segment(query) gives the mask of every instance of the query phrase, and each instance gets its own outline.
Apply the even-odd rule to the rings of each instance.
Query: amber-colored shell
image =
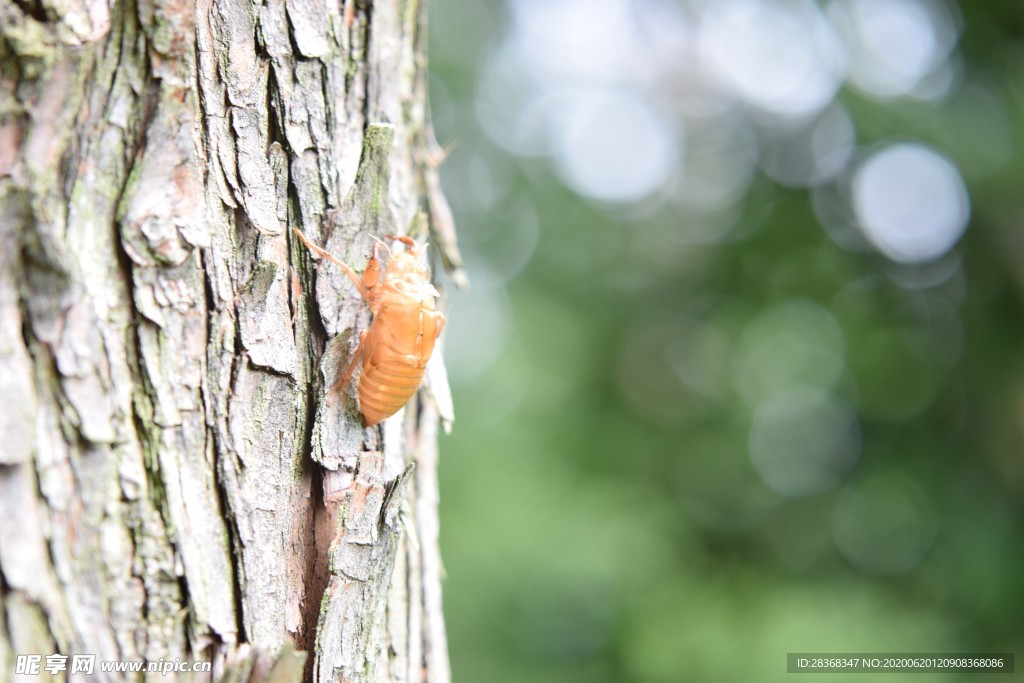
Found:
[[[428,270],[422,252],[411,238],[388,236],[384,238],[402,241],[408,249],[404,253],[390,254],[385,268],[381,268],[378,254],[379,242],[374,245],[373,254],[362,277],[358,277],[350,267],[308,241],[303,233],[296,229],[296,233],[307,247],[335,263],[344,270],[368,303],[374,317],[369,330],[361,333],[359,344],[348,368],[340,377],[338,384],[341,388],[348,384],[360,359],[363,367],[358,386],[360,407],[367,426],[375,425],[399,411],[417,391],[429,359],[446,318],[434,308],[438,292],[430,283]]]
[[[368,427],[374,425],[399,411],[417,391],[444,319],[441,314],[415,303],[405,306],[383,306],[377,314],[366,338],[362,370],[359,382],[359,397],[361,409]]]

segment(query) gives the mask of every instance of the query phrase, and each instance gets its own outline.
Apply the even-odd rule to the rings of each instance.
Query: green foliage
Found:
[[[1020,221],[1024,179],[1024,55],[1019,48],[1024,15],[1005,4],[969,3],[963,9],[960,85],[938,104],[907,100],[880,101],[844,89],[840,94],[864,151],[892,141],[917,141],[942,151],[959,169],[971,199],[971,223],[950,257],[924,265],[897,264],[871,248],[844,249],[820,227],[814,193],[755,176],[722,239],[688,239],[719,218],[683,214],[655,198],[627,207],[588,201],[567,190],[544,160],[507,154],[480,131],[474,100],[482,63],[503,36],[503,6],[434,0],[431,37],[435,120],[441,142],[459,142],[443,171],[474,289],[451,297],[449,348],[457,421],[442,445],[442,545],[447,575],[445,597],[454,674],[459,681],[651,682],[784,680],[786,652],[1006,652],[1024,642],[1024,547],[1020,528],[1024,504],[1024,375]],[[815,420],[785,427],[781,447],[759,461],[756,425],[774,415],[766,401],[779,396],[810,402]],[[974,680],[970,675],[921,675],[914,680]],[[839,440],[822,425],[855,423]],[[820,460],[822,452],[854,453],[851,459]],[[788,478],[773,486],[776,465]]]

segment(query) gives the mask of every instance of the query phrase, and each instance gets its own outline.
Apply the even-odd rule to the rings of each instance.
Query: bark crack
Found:
[[[50,17],[48,17],[43,3],[38,0],[12,0],[13,4],[17,7],[28,17],[38,22],[45,24],[50,22]]]
[[[362,106],[363,128],[364,137],[371,122],[371,97],[373,92],[371,88],[373,70],[376,66],[371,63],[370,54],[373,46],[372,40],[373,6],[372,0],[366,0],[362,6],[364,11],[365,21],[363,49],[363,53],[366,57],[366,67],[364,71],[364,89]]]
[[[208,372],[204,372],[200,388],[206,422],[206,435],[213,471],[213,478],[218,512],[226,522],[229,535],[229,550],[233,561],[229,565],[231,573],[230,579],[236,631],[236,643],[246,642],[247,637],[243,615],[243,588],[241,584],[241,564],[240,537],[236,518],[231,513],[227,484],[223,478],[221,458],[228,452],[227,445],[222,443],[216,423],[217,406],[210,390]],[[202,275],[206,329],[207,355],[213,339],[217,338],[214,322],[214,313],[218,308],[214,290],[212,266],[206,249],[199,249],[199,263]],[[206,358],[206,370],[210,367],[210,359]]]

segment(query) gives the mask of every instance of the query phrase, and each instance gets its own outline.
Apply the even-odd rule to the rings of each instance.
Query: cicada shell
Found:
[[[372,255],[362,276],[358,276],[350,267],[324,250],[314,245],[296,228],[295,233],[308,248],[341,268],[353,282],[374,315],[369,329],[361,332],[358,346],[346,370],[339,378],[337,388],[344,388],[351,380],[361,361],[358,389],[360,408],[367,426],[374,426],[399,411],[418,390],[426,367],[445,322],[444,314],[434,309],[439,293],[430,282],[424,251],[409,237],[387,236],[383,238],[402,242],[408,248],[402,253],[393,253],[380,241],[375,242]],[[388,252],[387,263],[381,267],[379,250],[382,245]]]

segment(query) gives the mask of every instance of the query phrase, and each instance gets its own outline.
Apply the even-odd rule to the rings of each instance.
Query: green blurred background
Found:
[[[433,117],[438,139],[455,145],[442,170],[472,285],[467,292],[448,290],[450,326],[445,350],[456,403],[455,430],[442,440],[442,548],[447,574],[445,602],[455,680],[464,682],[584,682],[769,681],[786,679],[786,652],[1015,652],[1024,656],[1024,367],[1021,352],[1024,287],[1024,6],[1018,2],[954,3],[931,0],[691,0],[431,0],[430,56]],[[977,676],[923,674],[912,680],[977,680]],[[985,680],[1024,680],[1022,673]]]

